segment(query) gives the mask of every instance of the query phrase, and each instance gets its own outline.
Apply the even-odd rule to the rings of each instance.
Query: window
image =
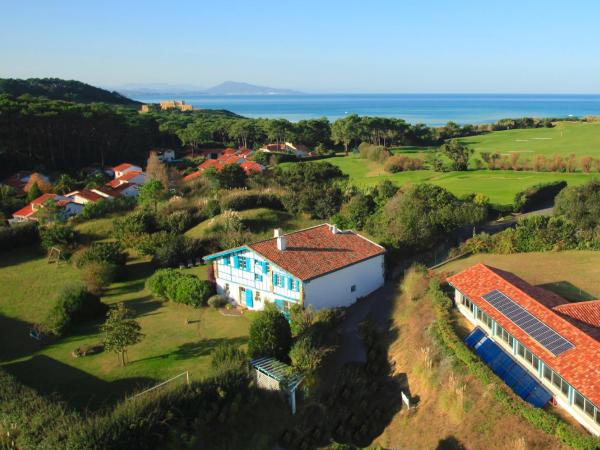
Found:
[[[249,269],[249,258],[243,257],[239,257],[239,267],[241,270],[248,271]]]
[[[525,358],[525,349],[523,345],[519,343],[517,343],[517,354],[523,358]]]
[[[356,290],[356,285],[352,285],[350,290],[352,291],[350,292],[355,292]]]
[[[553,372],[548,366],[544,365],[543,372],[543,377],[549,381],[551,381]]]
[[[225,266],[229,266],[230,264],[230,256],[224,256],[223,259],[223,263]]]
[[[284,279],[283,275],[275,273],[273,275],[273,282],[274,286],[283,287],[284,285]]]
[[[585,401],[584,397],[579,393],[580,392],[575,391],[574,404],[583,410],[584,409]]]
[[[261,275],[257,273],[255,273],[255,281],[262,282],[263,278],[262,275]]]
[[[261,301],[261,295],[259,291],[256,291],[255,294],[255,302],[260,303]]]

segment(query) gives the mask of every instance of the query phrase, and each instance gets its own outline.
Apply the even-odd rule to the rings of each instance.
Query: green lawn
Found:
[[[516,193],[528,187],[539,183],[560,180],[565,180],[571,185],[583,184],[599,174],[533,172],[474,170],[463,172],[451,172],[443,173],[427,170],[403,172],[392,174],[384,171],[381,164],[363,159],[355,155],[345,157],[333,157],[325,160],[336,165],[344,172],[349,175],[351,182],[361,187],[373,186],[384,180],[390,180],[398,185],[403,185],[407,183],[420,183],[427,182],[441,186],[458,196],[470,193],[482,193],[488,196],[493,203],[504,204],[512,204]]]
[[[557,122],[553,128],[518,129],[494,132],[482,135],[462,138],[462,142],[468,145],[478,153],[483,151],[493,153],[508,154],[512,152],[516,152],[531,159],[532,155],[541,154],[548,156],[558,154],[564,156],[574,154],[579,157],[586,156],[600,157],[600,123],[574,122]]]
[[[308,227],[322,223],[322,220],[313,220],[304,215],[294,215],[284,211],[279,211],[266,208],[257,208],[239,212],[244,225],[253,235],[255,241],[272,237],[274,228],[281,228],[287,231],[291,231]],[[190,237],[196,238],[200,238],[215,230],[221,219],[220,215],[202,222],[189,230],[185,234]]]
[[[80,279],[78,270],[67,264],[57,268],[46,263],[46,258],[31,250],[0,255],[0,338],[4,344],[0,347],[0,364],[23,382],[45,393],[56,392],[74,406],[95,408],[110,403],[139,388],[155,384],[187,370],[192,378],[201,378],[210,374],[210,353],[218,343],[227,342],[244,345],[253,313],[247,313],[240,317],[227,317],[210,308],[195,309],[154,299],[144,287],[145,280],[154,270],[147,259],[135,258],[128,262],[125,279],[111,285],[102,298],[108,304],[123,301],[133,310],[145,336],[142,342],[129,349],[130,364],[124,368],[119,367],[116,354],[106,353],[75,359],[70,354],[79,345],[95,343],[101,341],[100,322],[79,327],[69,336],[44,346],[28,336],[30,324],[43,320],[51,306],[56,292],[66,283]],[[182,270],[206,278],[207,266]]]

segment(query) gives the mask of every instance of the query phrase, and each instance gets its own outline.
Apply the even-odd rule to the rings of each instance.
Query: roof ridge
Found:
[[[302,229],[293,231],[286,233],[285,233],[281,236],[288,236],[301,232],[316,228],[321,227],[325,225],[329,225],[328,223],[324,223],[322,224],[316,225]],[[276,239],[276,237],[270,237],[272,238],[268,238],[253,242],[247,245],[250,247],[254,245]]]

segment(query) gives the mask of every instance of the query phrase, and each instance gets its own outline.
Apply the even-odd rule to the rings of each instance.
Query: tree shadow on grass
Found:
[[[55,396],[64,401],[71,407],[79,411],[90,410],[95,410],[113,405],[127,395],[157,383],[155,379],[144,377],[135,377],[109,382],[100,379],[84,371],[44,355],[36,355],[28,360],[7,364],[2,366],[6,371],[16,377],[21,383],[34,389],[42,395],[47,396]]]
[[[440,440],[437,445],[436,450],[466,450],[466,447],[454,436],[450,435],[445,438]]]
[[[18,251],[6,252],[0,258],[0,268],[5,267],[10,267],[29,262],[30,261],[41,258],[46,256],[46,252],[38,246],[30,246],[22,248]]]
[[[134,364],[150,360],[165,359],[185,360],[210,355],[216,347],[222,344],[232,344],[239,347],[241,345],[247,343],[247,338],[243,337],[237,337],[235,338],[219,338],[205,339],[180,345],[177,349],[171,352],[140,359],[131,362]]]
[[[594,300],[596,299],[596,297],[567,281],[559,281],[538,285],[537,287],[543,288],[556,294],[571,302],[576,302]]]
[[[16,319],[0,315],[0,361],[8,361],[30,354],[39,350],[45,345],[43,343],[30,337],[29,334],[32,324]]]

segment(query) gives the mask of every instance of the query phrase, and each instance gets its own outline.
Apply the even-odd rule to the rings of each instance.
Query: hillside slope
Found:
[[[111,104],[134,106],[141,104],[116,92],[112,92],[75,80],[65,80],[57,78],[43,78],[15,79],[9,78],[7,79],[0,79],[0,94],[8,94],[16,97],[27,94],[36,97],[44,97],[54,100],[61,100],[82,103],[86,103],[101,102]]]

